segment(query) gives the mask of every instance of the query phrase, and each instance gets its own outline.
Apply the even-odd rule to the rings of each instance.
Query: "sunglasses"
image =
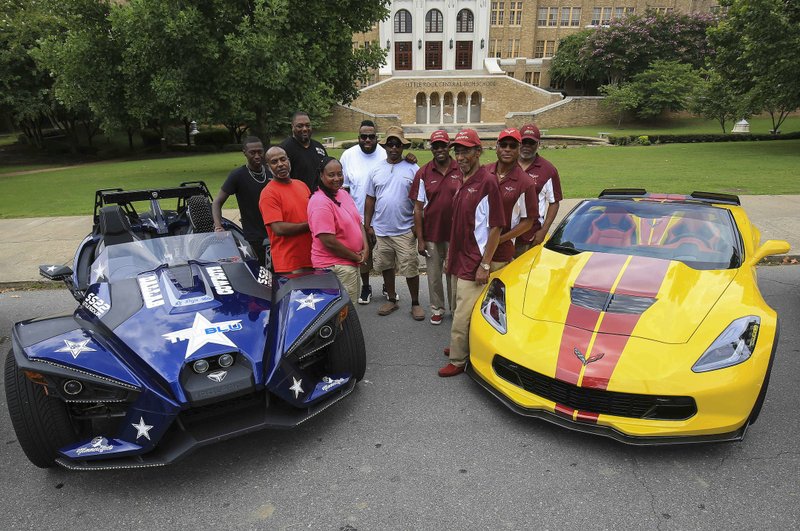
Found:
[[[403,146],[403,144],[399,142],[386,142],[385,146],[387,147],[394,148],[398,148]]]
[[[499,148],[508,149],[516,149],[519,147],[519,143],[514,141],[505,141],[501,142],[497,142],[499,143],[497,144]]]
[[[377,137],[377,135],[375,134],[360,134],[359,136],[361,140],[375,140]]]

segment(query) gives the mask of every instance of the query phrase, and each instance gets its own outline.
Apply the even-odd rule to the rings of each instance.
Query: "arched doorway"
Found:
[[[461,92],[457,94],[456,107],[456,123],[468,123],[469,121],[467,102],[467,96],[465,92]]]
[[[453,94],[450,92],[445,92],[443,100],[443,123],[454,123],[455,115],[454,103]]]
[[[429,123],[436,124],[441,123],[441,106],[440,95],[435,92],[430,95],[430,119]]]
[[[416,95],[416,124],[428,124],[428,113],[427,98],[425,93],[421,92]]]
[[[481,123],[481,102],[482,98],[480,92],[473,92],[470,98],[469,119],[470,123]]]

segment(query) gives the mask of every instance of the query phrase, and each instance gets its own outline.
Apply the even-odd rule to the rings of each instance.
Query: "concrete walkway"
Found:
[[[71,216],[69,217],[9,219],[0,219],[0,284],[41,280],[38,271],[39,264],[65,264],[71,267],[74,253],[79,243],[91,230],[91,216]],[[789,255],[796,258],[800,253],[800,230],[797,225],[800,209],[800,195],[760,196],[745,196],[739,197],[751,219],[761,231],[763,239],[781,239],[789,241],[792,247]],[[578,203],[579,199],[567,199],[562,202],[559,212],[559,220]],[[238,224],[239,218],[238,210],[224,210],[224,216]]]

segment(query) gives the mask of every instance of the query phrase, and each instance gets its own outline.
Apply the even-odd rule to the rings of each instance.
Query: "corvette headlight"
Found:
[[[506,308],[505,295],[505,285],[498,279],[493,279],[481,304],[481,313],[487,322],[500,333],[505,334],[507,330]]]
[[[705,372],[733,366],[747,360],[752,354],[755,347],[760,326],[760,318],[756,316],[746,316],[732,322],[697,361],[692,368],[693,372]]]

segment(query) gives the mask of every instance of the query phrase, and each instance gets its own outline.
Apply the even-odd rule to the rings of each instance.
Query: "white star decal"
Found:
[[[249,248],[250,247],[243,243],[241,243],[238,247],[246,259],[247,258],[251,258],[252,256],[249,249]]]
[[[93,269],[93,273],[95,274],[95,279],[98,280],[102,277],[106,276],[106,266],[104,262],[98,262],[97,266]]]
[[[56,352],[70,352],[74,359],[77,359],[80,353],[90,351],[97,351],[94,349],[86,346],[90,340],[88,339],[81,341],[77,342],[73,342],[68,340],[64,340],[65,346],[61,348],[56,350]]]
[[[302,380],[302,379],[298,380],[293,377],[292,376],[293,384],[290,388],[290,390],[294,392],[295,396],[295,398],[298,398],[299,394],[304,392],[301,386]]]
[[[148,425],[144,423],[143,417],[140,416],[140,422],[131,424],[137,431],[136,441],[143,436],[150,441],[149,431],[154,427],[152,425]]]
[[[55,271],[57,268],[57,266],[53,265],[50,266],[46,268],[47,272],[51,273]]]
[[[173,343],[179,341],[188,340],[185,358],[190,356],[204,345],[211,343],[238,348],[224,333],[242,330],[241,320],[236,320],[213,323],[199,313],[196,313],[192,327],[169,333],[163,335],[164,338],[169,340]]]
[[[296,299],[294,300],[299,303],[297,310],[305,308],[309,308],[315,311],[315,304],[324,300],[323,298],[316,298],[313,294],[309,294],[306,298]]]

